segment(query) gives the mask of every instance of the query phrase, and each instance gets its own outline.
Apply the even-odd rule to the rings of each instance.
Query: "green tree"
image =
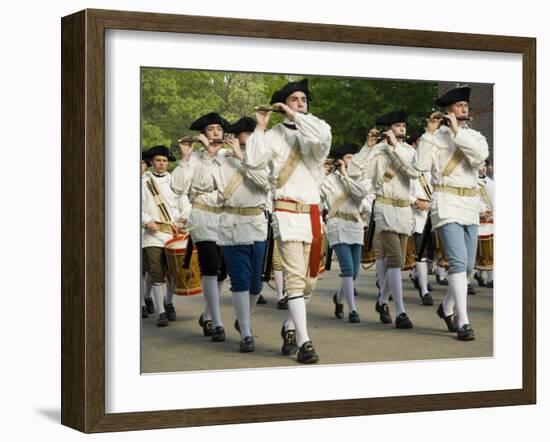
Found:
[[[232,123],[244,115],[254,117],[254,107],[261,104],[268,104],[274,91],[280,88],[289,81],[296,81],[304,77],[284,74],[261,74],[234,72],[219,72],[173,69],[143,68],[141,72],[141,150],[159,144],[170,146],[178,157],[177,139],[184,135],[197,135],[188,129],[190,124],[199,117],[209,112],[217,112]],[[369,129],[373,127],[376,117],[392,110],[402,109],[410,113],[409,126],[414,128],[423,125],[424,118],[431,112],[437,92],[437,83],[430,82],[310,76],[311,98],[309,111],[331,124],[334,146],[348,141],[363,144]],[[284,116],[273,113],[270,125],[279,123]]]
[[[380,80],[344,79],[323,77],[319,77],[312,80],[313,95],[310,110],[316,115],[328,122],[332,126],[333,144],[337,145],[346,142],[354,142],[361,145],[365,142],[367,132],[375,125],[376,118],[381,115],[394,110],[405,110],[409,115],[409,125],[410,129],[420,127],[424,118],[430,114],[437,91],[437,83],[427,82]]]

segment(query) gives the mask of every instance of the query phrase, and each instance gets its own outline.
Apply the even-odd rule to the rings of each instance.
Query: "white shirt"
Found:
[[[427,210],[421,210],[415,207],[414,203],[417,199],[426,200],[430,200],[430,197],[426,193],[424,189],[421,184],[419,179],[412,179],[411,182],[411,194],[413,203],[412,208],[414,225],[413,232],[415,233],[422,234],[426,223],[429,211]],[[425,173],[424,175],[429,186],[432,191],[433,191],[431,184],[431,177],[429,173]]]
[[[478,179],[478,184],[480,187],[483,186],[487,192],[490,203],[490,207],[487,203],[480,192],[479,199],[480,197],[481,212],[486,212],[490,210],[492,211],[494,207],[494,183],[493,179],[492,179],[487,176]]]
[[[365,171],[359,166],[363,164],[370,149],[366,143],[365,143],[361,150],[356,154],[355,154],[351,164],[349,166],[348,171],[348,175],[354,178],[362,177]],[[370,179],[369,180],[369,189],[362,203],[361,211],[364,215],[364,220],[367,227],[370,222],[370,220],[373,204],[376,198],[375,190]]]
[[[224,206],[233,207],[252,207],[264,209],[269,188],[268,173],[267,169],[257,170],[248,168],[245,159],[242,161],[229,154],[217,162],[212,162],[213,172],[213,187],[218,190]],[[225,246],[233,245],[252,244],[256,241],[265,241],[267,236],[267,219],[263,212],[257,215],[240,215],[228,213],[222,211],[219,221],[218,245]],[[223,194],[232,179],[239,170],[244,174],[244,180],[228,199],[224,199]]]
[[[424,172],[431,171],[434,185],[450,186],[462,188],[477,189],[478,170],[488,156],[488,145],[485,138],[481,133],[467,127],[461,127],[455,135],[449,127],[443,126],[432,134],[426,133],[419,139],[414,165],[419,170]],[[478,225],[480,208],[478,196],[461,196],[443,192],[433,192],[431,204],[431,214],[433,228],[437,228],[445,224],[454,222],[464,225]],[[443,175],[445,167],[457,149],[461,150],[465,157],[448,177]]]
[[[150,179],[154,180],[170,214],[174,223],[180,219],[180,214],[178,210],[178,200],[177,195],[171,190],[171,176],[167,171],[162,177],[158,177],[152,174],[142,176],[142,224],[148,224],[150,221],[161,222],[161,217],[153,196],[145,183]],[[145,228],[143,235],[142,247],[149,247],[153,246],[160,247],[164,247],[165,242],[173,237],[172,235],[164,232],[154,232]]]
[[[202,153],[198,151],[193,151],[191,155],[187,161],[181,159],[178,163],[176,167],[172,172],[171,177],[172,190],[178,195],[178,209],[180,212],[182,220],[187,224],[191,212],[190,193],[191,185],[193,181],[194,172],[202,157]]]
[[[394,148],[385,142],[377,144],[370,149],[366,144],[359,153],[355,155],[350,164],[350,175],[355,176],[359,174],[371,179],[377,197],[383,197],[395,200],[411,201],[410,186],[410,180],[418,177],[419,173],[412,166],[412,161],[416,151],[406,143],[400,143]],[[374,216],[376,228],[376,232],[387,231],[410,235],[413,227],[412,207],[397,207],[392,205],[374,202]],[[383,177],[389,167],[395,171],[393,178],[386,182]]]
[[[370,222],[371,213],[373,204],[376,198],[376,193],[375,195],[374,188],[369,180],[370,185],[369,190],[367,194],[363,200],[361,207],[361,213],[363,214],[363,218],[367,227]]]
[[[339,206],[336,212],[348,215],[355,215],[360,222],[356,222],[336,217],[329,217],[326,228],[329,244],[332,247],[337,244],[362,244],[364,237],[364,221],[361,217],[361,212],[365,199],[372,187],[369,179],[354,179],[348,176],[345,176],[338,172],[327,175],[320,188],[322,200],[330,211],[334,204],[345,192],[348,196],[344,203]]]
[[[290,129],[281,124],[275,126],[265,133],[257,128],[250,138],[245,153],[249,166],[258,169],[269,166],[270,180],[274,185],[291,152],[292,147],[297,143],[302,154],[302,159],[286,184],[282,187],[274,190],[274,198],[291,200],[306,204],[320,204],[319,188],[325,176],[323,165],[330,149],[332,139],[330,126],[325,122],[310,114],[296,114],[295,123],[297,130]],[[282,241],[301,241],[311,243],[312,237],[310,215],[275,211],[273,218],[273,225],[274,237],[280,237]]]
[[[193,179],[190,190],[190,199],[193,205],[198,204],[210,207],[219,208],[223,205],[218,190],[213,187],[213,179],[214,165],[219,165],[222,160],[225,151],[213,158],[209,157],[205,151],[199,153],[199,157],[194,166],[193,175]],[[194,243],[205,241],[210,241],[217,242],[218,240],[220,214],[203,210],[193,207],[189,216],[188,228]]]
[[[491,178],[487,177],[478,178],[478,185],[480,189],[479,196],[480,212],[482,214],[488,211],[493,211],[494,193],[494,182]],[[479,236],[484,236],[494,234],[494,229],[493,222],[488,222],[484,219],[483,222],[480,222],[478,233]],[[481,191],[481,188],[484,188],[487,194],[489,201],[486,201]]]
[[[193,151],[187,161],[181,159],[178,163],[176,167],[172,172],[172,189],[178,194],[184,194],[189,197],[191,187],[193,180],[195,170],[201,159],[203,154],[201,151]]]

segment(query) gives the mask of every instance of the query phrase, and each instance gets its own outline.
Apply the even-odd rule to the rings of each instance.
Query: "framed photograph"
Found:
[[[536,173],[535,38],[468,34],[98,10],[87,10],[62,18],[62,423],[84,432],[116,431],[530,404],[536,402]],[[399,106],[409,114],[409,127],[421,129],[431,112],[434,99],[454,87],[471,86],[472,126],[484,134],[489,144],[489,165],[494,167],[494,288],[484,288],[470,301],[471,315],[481,325],[475,342],[459,342],[437,329],[442,324],[433,307],[419,306],[417,291],[414,303],[404,296],[415,326],[412,331],[382,329],[372,304],[376,294],[374,269],[365,268],[356,285],[361,324],[345,324],[334,319],[332,295],[339,286],[338,271],[326,271],[318,282],[307,318],[321,357],[320,363],[306,366],[278,354],[280,322],[285,318],[276,308],[277,298],[270,288],[264,293],[268,304],[255,306],[254,335],[260,334],[256,352],[244,355],[238,352],[239,336],[233,329],[229,288],[222,289],[221,302],[228,338],[222,346],[206,341],[196,321],[203,308],[201,296],[175,296],[178,319],[165,327],[155,327],[156,315],[141,318],[142,268],[140,163],[142,151],[154,145],[167,145],[179,160],[178,137],[189,135],[192,121],[213,110],[233,122],[242,116],[254,117],[254,107],[268,104],[271,94],[286,83],[307,78],[311,89],[311,112],[332,126],[332,145],[351,142],[362,144],[376,117]],[[443,297],[445,288],[437,287],[434,296]]]

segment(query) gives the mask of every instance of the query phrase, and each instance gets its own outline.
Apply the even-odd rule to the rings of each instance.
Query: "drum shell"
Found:
[[[364,237],[363,244],[361,248],[361,264],[367,265],[368,264],[373,264],[376,260],[375,252],[374,251],[374,247],[371,247],[371,251],[367,252],[366,247],[368,235],[368,228],[369,227],[365,226],[364,231]]]
[[[403,262],[402,270],[412,270],[416,265],[416,252],[414,240],[412,236],[408,236],[407,240],[406,255]]]
[[[165,244],[165,249],[168,272],[168,277],[176,295],[185,296],[197,295],[202,293],[201,278],[198,257],[197,247],[193,247],[189,269],[182,268],[183,262],[186,251],[187,239],[187,235],[177,236],[169,240]]]
[[[477,249],[475,269],[480,270],[493,270],[494,266],[494,227],[492,222],[481,222],[479,227],[478,236],[478,245]]]

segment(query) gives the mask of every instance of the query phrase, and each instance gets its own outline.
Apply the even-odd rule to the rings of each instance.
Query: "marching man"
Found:
[[[322,234],[319,188],[325,176],[323,166],[331,145],[331,131],[329,125],[308,112],[309,96],[308,79],[297,82],[290,82],[272,95],[271,104],[285,113],[285,121],[266,132],[269,116],[269,112],[256,111],[257,126],[246,149],[247,162],[258,170],[268,166],[274,188],[273,223],[274,235],[287,280],[288,318],[283,324],[281,332],[283,339],[282,353],[286,356],[297,352],[297,362],[306,364],[318,362],[319,358],[308,333],[306,307],[314,289],[321,261]]]
[[[488,156],[488,145],[484,136],[480,133],[468,127],[470,87],[462,87],[451,90],[436,100],[436,105],[440,106],[444,113],[436,112],[430,116],[425,134],[419,140],[415,165],[417,169],[423,172],[431,171],[434,183],[431,206],[432,227],[437,229],[445,249],[449,263],[448,286],[447,294],[436,312],[444,320],[449,331],[456,331],[459,340],[475,340],[475,334],[468,317],[467,306],[468,277],[474,266],[476,256],[480,208],[477,190],[478,170]],[[459,327],[455,326],[454,317],[455,309]]]
[[[167,275],[167,266],[164,246],[166,241],[172,238],[173,234],[176,230],[176,222],[180,221],[180,214],[178,210],[178,198],[171,188],[171,178],[167,170],[169,161],[176,161],[166,146],[155,146],[147,151],[147,156],[151,161],[153,169],[149,179],[142,179],[142,224],[144,229],[142,245],[146,261],[146,267],[151,279],[153,295],[155,300],[156,309],[159,314],[156,325],[160,327],[168,325],[168,321],[176,320],[175,308],[172,302],[173,290],[168,290],[166,281]]]
[[[389,295],[393,295],[396,311],[395,327],[401,329],[409,329],[414,326],[405,311],[401,275],[401,270],[405,257],[407,242],[413,226],[410,191],[411,179],[417,178],[420,174],[411,166],[414,155],[414,149],[404,141],[406,134],[406,113],[402,111],[395,111],[378,117],[375,125],[385,127],[385,131],[381,133],[378,129],[372,128],[368,135],[367,145],[352,159],[349,174],[355,176],[360,173],[371,179],[376,193],[374,205],[375,235],[374,244],[377,261],[376,271],[380,287],[380,295],[376,302],[375,307],[383,324],[392,322],[388,305]]]
[[[330,154],[339,164],[339,170],[326,176],[321,187],[321,195],[328,208],[327,223],[327,232],[329,245],[336,253],[340,268],[342,281],[340,290],[349,308],[348,321],[352,323],[360,323],[360,318],[355,304],[354,283],[359,271],[361,256],[361,248],[364,238],[364,223],[361,213],[364,201],[371,188],[371,182],[367,179],[354,179],[348,176],[347,168],[353,156],[358,152],[358,146],[354,144],[345,144],[333,150]],[[343,316],[343,306],[337,292],[333,299],[335,306],[335,314],[340,320]]]

